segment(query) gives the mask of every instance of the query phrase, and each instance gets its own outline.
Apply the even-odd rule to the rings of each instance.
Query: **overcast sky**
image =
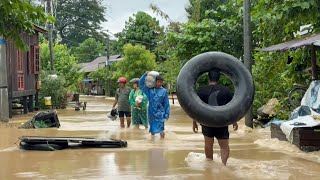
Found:
[[[185,6],[188,5],[189,0],[103,0],[103,5],[107,7],[106,18],[108,21],[102,24],[104,30],[109,30],[112,34],[122,31],[125,25],[125,21],[127,21],[130,16],[139,11],[143,11],[156,18],[160,21],[160,25],[166,25],[167,23],[165,20],[157,16],[152,11],[149,7],[151,3],[155,4],[164,12],[168,14],[171,19],[175,21],[186,22],[187,20],[187,16],[185,10]]]

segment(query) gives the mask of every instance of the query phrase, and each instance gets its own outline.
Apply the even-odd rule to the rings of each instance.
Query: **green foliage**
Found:
[[[62,44],[54,44],[53,50],[54,52],[54,68],[59,76],[61,76],[65,77],[65,82],[64,86],[69,90],[76,91],[79,84],[83,77],[83,73],[80,72],[80,67],[77,61],[76,60],[75,56],[72,55],[66,45]],[[42,70],[49,71],[50,69],[49,47],[47,42],[43,42],[45,43],[40,44],[41,52],[41,63]]]
[[[275,97],[279,99],[281,103],[276,110],[279,118],[286,119],[292,109],[288,108],[288,102],[287,97],[295,82],[308,85],[311,79],[311,77],[301,73],[302,70],[310,66],[310,55],[308,52],[308,47],[303,49],[288,51],[281,53],[277,52],[271,53],[264,53],[258,52],[254,54],[255,64],[253,67],[253,76],[255,80],[256,90],[256,94],[254,104],[254,108],[259,108],[271,98]],[[258,47],[264,47],[276,44],[299,37],[297,33],[303,25],[310,25],[312,26],[306,26],[308,32],[318,32],[320,23],[319,19],[320,15],[318,12],[320,7],[320,2],[313,0],[301,0],[281,1],[273,0],[261,1],[256,1],[252,11],[252,18],[254,26],[254,39]],[[293,59],[292,63],[287,64],[288,56],[292,57]]]
[[[121,53],[122,48],[125,44],[130,43],[134,45],[137,44],[141,44],[145,46],[149,50],[154,51],[152,50],[156,47],[158,40],[158,39],[163,33],[163,27],[160,27],[159,22],[159,21],[154,18],[152,18],[149,14],[140,11],[135,14],[133,14],[133,17],[129,17],[129,19],[125,24],[125,28],[119,33],[115,35],[118,37],[118,48]]]
[[[111,65],[109,70],[109,67],[102,67],[98,69],[95,71],[91,72],[88,76],[95,81],[101,83],[104,88],[108,90],[108,82],[110,87],[111,93],[110,95],[112,96],[114,92],[113,90],[117,88],[118,84],[116,81],[117,79],[117,77],[113,77],[113,74],[115,74],[117,70],[115,66]]]
[[[293,0],[287,1],[269,0],[267,1],[261,0],[254,2],[257,3],[253,6],[252,13],[253,21],[256,25],[256,29],[254,32],[254,36],[261,46],[268,46],[288,40],[293,39],[296,32],[300,30],[300,26],[306,25],[310,24],[312,26],[307,29],[312,32],[319,31],[320,22],[319,20],[320,16],[319,12],[320,8],[320,1],[314,0]]]
[[[220,4],[220,7],[218,3],[214,4],[217,6],[215,13],[211,13],[210,18],[204,19],[200,22],[191,21],[183,25],[181,33],[173,32],[169,32],[166,37],[166,41],[168,44],[169,49],[168,50],[169,54],[176,56],[183,63],[187,61],[198,54],[210,51],[220,51],[225,52],[234,56],[238,58],[241,58],[243,54],[242,16],[241,8],[242,4],[238,3]]]
[[[20,35],[23,32],[31,34],[34,33],[34,24],[49,21],[53,22],[54,18],[46,15],[40,7],[35,7],[30,4],[30,2],[21,0],[0,0],[0,35],[4,35],[5,38],[13,40],[16,46],[25,50],[28,48],[23,40]]]
[[[59,105],[59,106],[67,103],[67,99],[66,95],[67,93],[67,89],[65,86],[65,84],[66,82],[64,77],[60,75],[57,78],[50,76],[48,72],[44,70],[42,70],[41,75],[41,88],[39,93],[39,97],[40,101],[42,107],[44,107],[44,97],[51,97],[51,100],[53,105]]]
[[[116,67],[117,71],[112,77],[117,78],[123,76],[130,80],[134,78],[140,77],[142,75],[147,71],[148,71],[152,70],[156,68],[155,55],[148,50],[145,49],[147,48],[141,45],[136,45],[128,44],[124,46],[124,60],[120,61],[115,64],[115,69]]]
[[[34,124],[35,128],[48,128],[49,127],[48,123],[47,125],[45,121],[35,121]]]
[[[194,20],[192,21],[198,22],[206,18],[208,18],[208,11],[212,11],[216,12],[216,11],[219,7],[219,6],[227,4],[231,1],[232,2],[231,0],[189,0],[189,4],[185,9],[188,15],[189,20]],[[229,13],[233,11],[223,11]]]
[[[292,110],[289,105],[288,102],[288,98],[284,98],[278,103],[280,104],[276,105],[274,109],[276,113],[276,117],[281,120],[288,120],[290,116],[291,110]]]
[[[162,74],[165,81],[165,83],[170,83],[171,87],[169,90],[171,92],[175,92],[176,88],[176,80],[179,73],[180,69],[182,66],[178,59],[174,57],[169,59],[159,64],[158,68],[157,70]]]
[[[92,80],[97,81],[102,81],[106,82],[108,78],[107,73],[107,69],[105,67],[101,67],[95,71],[93,71],[88,75]]]
[[[75,46],[87,39],[91,37],[102,40],[109,36],[105,33],[101,32],[102,28],[100,25],[101,23],[106,21],[104,15],[106,8],[102,4],[102,0],[57,0],[56,16],[57,22],[56,20],[55,26],[59,35],[62,39],[62,43],[68,46]]]
[[[243,43],[242,18],[243,14],[242,5],[242,1],[231,0],[190,0],[190,6],[186,8],[190,21],[182,26],[182,30],[178,33],[171,31],[166,34],[165,42],[161,43],[162,52],[166,52],[169,59],[173,57],[182,64],[200,53],[211,51],[222,51],[241,59],[243,54]],[[293,0],[287,1],[267,0],[269,1],[260,0],[254,2],[252,13],[253,27],[254,47],[259,48],[276,44],[288,40],[293,39],[296,32],[300,31],[300,26],[309,24],[312,26],[307,26],[311,32],[317,32],[319,28],[319,12],[320,2],[313,0]],[[301,70],[310,66],[310,56],[307,50],[297,50],[283,53],[270,53],[254,52],[255,65],[253,67],[253,73],[256,89],[256,94],[253,108],[257,109],[263,105],[271,98],[279,98],[281,103],[277,109],[278,116],[282,118],[286,118],[291,110],[288,106],[287,96],[294,83],[308,84],[311,78],[301,73]],[[207,83],[207,77],[204,75],[198,78],[198,84]],[[223,76],[220,82],[230,87],[231,82]],[[287,64],[288,56],[294,57],[292,63]],[[169,71],[164,68],[164,72]]]
[[[89,38],[84,41],[85,42],[80,43],[78,47],[75,47],[72,53],[74,54],[78,62],[81,63],[90,62],[97,58],[97,57],[106,55],[105,48],[104,44],[99,41],[95,41],[97,40],[93,38]]]

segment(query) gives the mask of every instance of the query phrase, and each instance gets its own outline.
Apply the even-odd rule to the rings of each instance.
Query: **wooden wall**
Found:
[[[13,94],[13,92],[17,91],[21,91],[21,94],[23,94],[23,91],[28,91],[37,89],[36,88],[36,79],[38,75],[33,74],[35,73],[30,73],[29,69],[30,65],[30,60],[29,62],[30,55],[30,51],[25,52],[24,50],[23,55],[23,64],[24,86],[24,90],[18,90],[18,85],[17,56],[17,52],[18,50],[14,45],[12,41],[8,41],[6,45],[6,54],[8,74],[8,84],[9,98],[11,98]],[[38,37],[38,33],[37,33],[33,35],[29,35],[25,33],[21,35],[28,46],[30,48],[31,45],[38,45],[39,43]]]

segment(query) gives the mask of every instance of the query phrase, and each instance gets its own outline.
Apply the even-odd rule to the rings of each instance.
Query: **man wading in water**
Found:
[[[220,77],[220,72],[218,69],[214,69],[209,72],[209,85],[203,87],[199,90],[198,95],[202,101],[210,105],[217,106],[221,106],[226,104],[232,100],[232,95],[229,90],[225,87],[217,83]],[[223,164],[226,165],[229,155],[230,150],[229,145],[229,135],[228,126],[222,127],[209,127],[202,125],[202,132],[204,136],[205,146],[205,154],[207,159],[213,160],[213,152],[214,136],[218,141],[220,147],[221,159]],[[195,120],[193,122],[193,130],[196,134],[198,131],[198,126]],[[238,124],[233,122],[233,129],[236,130],[238,129]]]
[[[122,77],[120,77],[117,82],[119,83],[119,88],[116,90],[115,95],[115,100],[112,108],[115,109],[115,107],[118,103],[118,111],[120,120],[120,124],[121,128],[123,128],[125,127],[124,120],[124,116],[126,116],[127,122],[127,126],[129,129],[131,122],[131,110],[129,100],[129,95],[131,91],[131,89],[130,88],[126,86],[127,81],[126,78]]]
[[[156,84],[154,88],[148,88],[145,84],[145,80],[147,76],[147,72],[140,78],[139,85],[140,87],[143,92],[147,97],[149,101],[148,113],[148,117],[150,126],[150,130],[149,131],[153,137],[156,133],[160,133],[161,139],[165,139],[165,134],[164,129],[165,121],[169,119],[170,113],[170,108],[168,96],[166,89],[162,87],[163,82],[163,78],[159,76],[156,77]]]

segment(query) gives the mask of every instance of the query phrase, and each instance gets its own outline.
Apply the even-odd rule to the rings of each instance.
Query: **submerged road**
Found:
[[[1,133],[0,140],[0,180],[13,179],[101,179],[180,179],[291,179],[320,179],[320,152],[303,153],[296,146],[270,138],[270,129],[257,129],[253,130],[247,129],[241,120],[238,132],[230,129],[230,142],[231,152],[227,168],[221,164],[217,142],[214,146],[214,161],[206,161],[203,150],[203,137],[201,133],[196,134],[192,133],[192,122],[178,105],[171,106],[171,116],[166,125],[166,140],[160,140],[159,135],[152,139],[147,130],[131,128],[120,129],[118,120],[114,121],[109,120],[106,115],[112,108],[112,100],[103,97],[81,96],[80,101],[88,101],[87,111],[74,111],[73,107],[63,110],[57,110],[61,125],[60,129],[17,129],[16,125],[29,120],[33,114],[23,115],[16,115],[9,124],[2,124],[0,128]],[[49,152],[20,150],[18,146],[18,137],[23,136],[44,136],[93,137],[122,139],[128,141],[128,147],[119,149],[103,149],[99,148],[81,149],[69,149]]]

